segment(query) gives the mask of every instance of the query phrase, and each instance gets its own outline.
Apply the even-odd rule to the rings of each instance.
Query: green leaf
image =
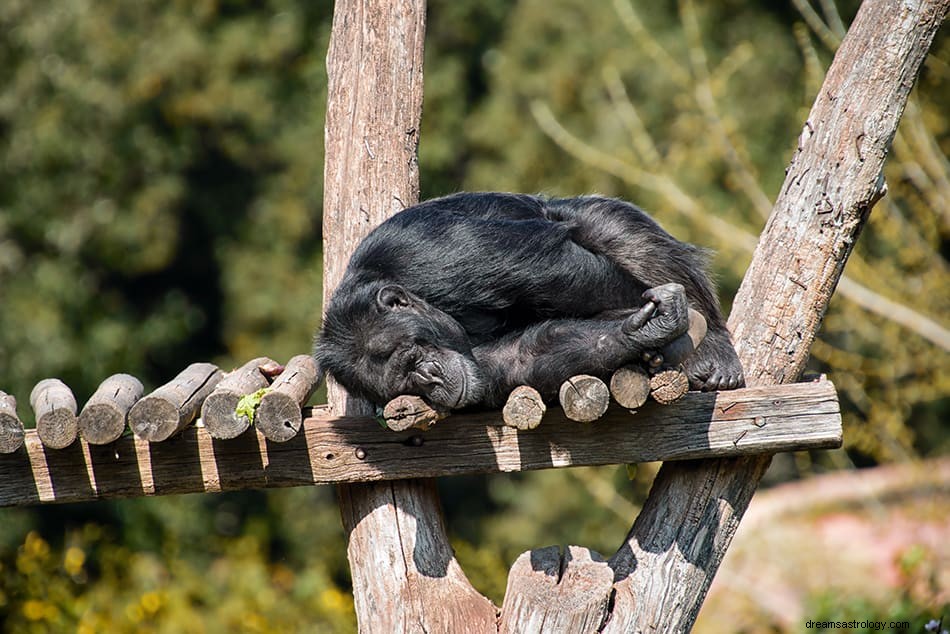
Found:
[[[253,423],[256,410],[259,406],[262,398],[270,389],[268,386],[253,393],[245,395],[239,400],[234,413],[239,417],[243,416],[247,418],[252,425]]]

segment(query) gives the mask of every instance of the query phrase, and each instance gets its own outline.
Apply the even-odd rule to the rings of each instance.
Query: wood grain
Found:
[[[21,447],[23,443],[24,433],[24,429],[16,411],[16,401],[15,397],[4,392],[0,391],[0,453],[12,453]]]
[[[753,388],[717,393],[693,392],[670,407],[649,403],[635,415],[615,405],[597,422],[581,426],[567,419],[560,409],[549,409],[538,429],[523,431],[505,425],[500,412],[452,416],[426,432],[383,430],[375,419],[363,417],[332,417],[325,408],[315,408],[303,424],[302,433],[287,442],[273,443],[253,429],[233,440],[213,440],[206,429],[191,427],[161,444],[126,435],[110,445],[91,445],[83,441],[63,450],[47,451],[31,429],[26,432],[25,445],[12,454],[0,455],[0,507],[41,502],[77,502],[106,498],[337,483],[359,483],[479,473],[512,472],[560,467],[630,463],[835,447],[841,444],[841,423],[837,398],[832,384],[824,381],[771,388]]]

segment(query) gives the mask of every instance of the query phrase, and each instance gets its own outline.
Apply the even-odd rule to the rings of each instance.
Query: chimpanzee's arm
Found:
[[[558,319],[545,321],[476,348],[473,353],[490,391],[482,402],[489,407],[500,406],[517,385],[529,385],[539,391],[544,398],[553,400],[563,380],[578,374],[589,374],[605,378],[612,371],[628,363],[640,360],[644,352],[656,351],[686,332],[688,325],[688,312],[685,294],[681,285],[671,284],[646,291],[643,297],[648,301],[642,308],[629,310],[626,317],[614,319]]]

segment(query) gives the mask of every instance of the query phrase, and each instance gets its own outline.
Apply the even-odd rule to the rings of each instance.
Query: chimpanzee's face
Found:
[[[397,285],[386,285],[379,289],[371,301],[351,301],[343,310],[328,311],[328,318],[315,350],[318,363],[352,394],[363,397],[381,406],[397,396],[405,394],[421,396],[433,405],[448,409],[455,409],[475,404],[481,400],[484,387],[480,370],[472,355],[470,342],[463,329],[455,319]]]

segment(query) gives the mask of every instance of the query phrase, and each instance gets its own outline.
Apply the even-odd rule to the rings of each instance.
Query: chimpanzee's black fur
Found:
[[[622,365],[637,361],[686,332],[687,302],[707,319],[708,334],[685,365],[692,387],[711,390],[742,386],[742,370],[732,344],[700,250],[673,238],[641,210],[623,201],[599,197],[552,199],[505,193],[461,193],[418,204],[393,216],[368,235],[356,250],[329,304],[314,353],[320,366],[353,394],[382,405],[399,394],[418,394],[437,406],[457,408],[475,405],[498,407],[517,384],[532,385],[547,399],[553,398],[562,382],[576,373],[605,377]]]

